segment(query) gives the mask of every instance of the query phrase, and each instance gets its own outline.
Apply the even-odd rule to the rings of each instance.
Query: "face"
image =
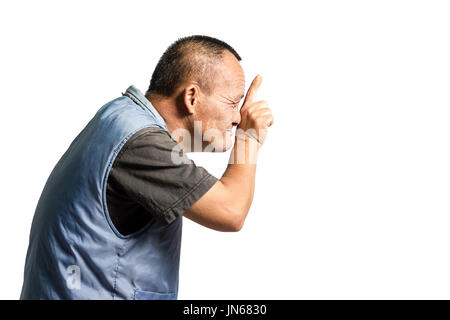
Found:
[[[232,145],[233,133],[232,129],[240,123],[240,116],[239,103],[244,96],[245,84],[245,78],[243,70],[238,60],[229,52],[225,51],[223,57],[223,64],[218,66],[216,71],[215,82],[210,95],[201,94],[199,98],[199,105],[196,112],[197,116],[195,117],[196,121],[201,121],[201,127],[194,125],[195,134],[199,134],[201,129],[203,140],[203,151],[210,151],[223,152],[231,148]]]

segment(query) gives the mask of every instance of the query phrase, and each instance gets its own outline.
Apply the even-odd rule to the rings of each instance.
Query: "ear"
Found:
[[[184,91],[184,103],[187,110],[189,114],[193,114],[195,113],[195,109],[198,105],[199,103],[199,99],[200,91],[199,87],[194,84],[190,84],[192,85],[187,86]]]

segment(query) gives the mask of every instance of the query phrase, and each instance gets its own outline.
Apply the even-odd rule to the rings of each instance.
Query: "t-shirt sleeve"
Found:
[[[167,131],[158,127],[144,128],[132,136],[122,148],[115,160],[110,173],[108,183],[113,184],[115,188],[120,188],[124,194],[141,205],[149,212],[168,224],[180,216],[207,192],[218,180],[205,169],[197,165],[185,155],[180,147]]]

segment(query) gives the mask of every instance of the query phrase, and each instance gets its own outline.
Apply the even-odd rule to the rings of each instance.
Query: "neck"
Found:
[[[176,97],[163,97],[157,96],[153,94],[146,93],[145,97],[146,97],[158,112],[164,120],[169,132],[174,140],[175,140],[179,143],[181,148],[185,149],[180,138],[176,139],[179,134],[173,135],[174,131],[178,129],[182,129],[191,132],[192,129],[189,122],[187,117],[181,117],[178,108]]]

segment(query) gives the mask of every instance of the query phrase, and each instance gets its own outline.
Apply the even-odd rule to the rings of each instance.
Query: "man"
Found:
[[[221,231],[240,231],[253,199],[257,152],[264,139],[266,130],[274,121],[266,102],[254,99],[261,80],[260,75],[254,79],[239,110],[239,102],[244,96],[245,81],[240,57],[232,47],[217,39],[204,36],[192,36],[179,39],[168,48],[159,61],[152,76],[150,86],[145,96],[132,85],[122,96],[104,105],[76,138],[54,168],[44,188],[34,215],[26,260],[21,299],[176,299],[178,291],[178,275],[183,215],[204,226]],[[225,151],[231,148],[232,129],[237,125],[235,143],[229,164],[221,179],[217,179],[201,167],[197,167],[184,153],[191,151]]]

